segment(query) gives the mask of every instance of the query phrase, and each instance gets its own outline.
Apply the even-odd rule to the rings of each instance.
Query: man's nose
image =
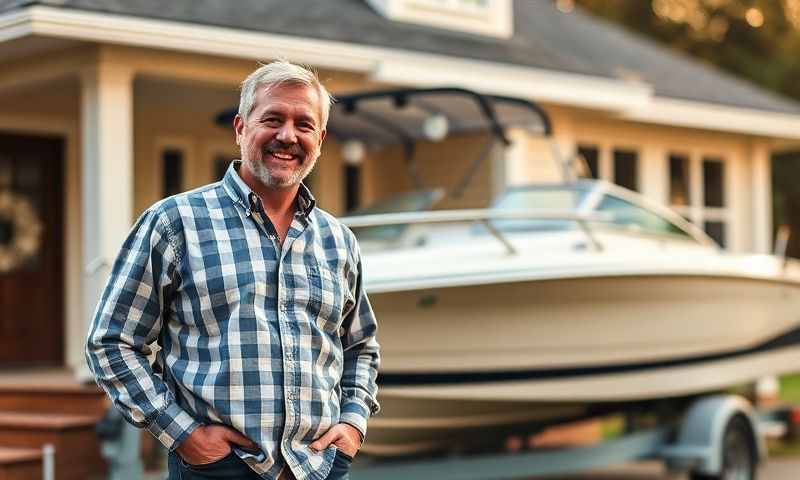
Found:
[[[276,139],[284,143],[297,143],[297,138],[296,133],[293,122],[285,122],[277,132]]]

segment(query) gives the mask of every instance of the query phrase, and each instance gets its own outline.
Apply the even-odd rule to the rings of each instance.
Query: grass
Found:
[[[787,403],[795,403],[800,404],[800,374],[781,377],[780,382],[780,400]]]
[[[800,405],[800,374],[781,377],[779,381],[780,385],[780,393],[779,397],[781,402]],[[783,440],[770,440],[768,443],[769,455],[775,457],[800,457],[800,440],[789,441]]]

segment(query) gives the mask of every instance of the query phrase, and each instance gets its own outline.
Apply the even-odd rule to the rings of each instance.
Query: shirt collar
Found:
[[[258,211],[260,204],[260,199],[244,181],[240,177],[239,172],[242,162],[241,160],[234,160],[229,166],[223,178],[222,182],[223,186],[228,194],[234,201],[245,209],[248,216],[254,210]],[[316,205],[316,201],[313,195],[306,185],[301,182],[297,194],[298,214],[307,220]]]

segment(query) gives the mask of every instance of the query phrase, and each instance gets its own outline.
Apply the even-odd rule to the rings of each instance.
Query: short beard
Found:
[[[265,187],[277,189],[283,189],[295,186],[302,182],[312,171],[319,155],[315,154],[306,156],[306,162],[300,165],[300,168],[292,172],[289,177],[276,177],[264,163],[258,159],[260,154],[261,158],[269,153],[258,150],[257,151],[245,156],[245,152],[242,150],[243,161],[249,168],[252,173]]]

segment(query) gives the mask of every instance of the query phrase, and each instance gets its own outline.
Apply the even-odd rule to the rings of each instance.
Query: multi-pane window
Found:
[[[701,226],[711,238],[723,247],[727,245],[729,211],[726,196],[726,163],[723,157],[679,152],[671,152],[667,155],[669,172],[669,202],[672,208],[697,225]]]
[[[604,145],[603,146],[586,142],[578,145],[577,149],[580,165],[577,170],[581,176],[609,181],[634,191],[639,191],[639,153],[636,149]]]

